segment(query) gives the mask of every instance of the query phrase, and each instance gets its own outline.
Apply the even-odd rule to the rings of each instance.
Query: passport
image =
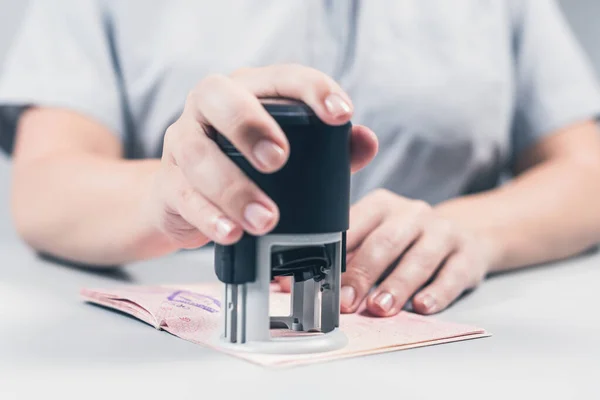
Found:
[[[182,339],[264,367],[289,367],[363,356],[492,336],[485,329],[438,320],[429,316],[423,316],[407,311],[402,311],[395,316],[383,318],[371,316],[363,307],[353,314],[340,314],[340,328],[349,340],[345,347],[332,351],[307,354],[262,354],[222,348],[216,344],[215,339],[221,332],[221,314],[223,285],[218,282],[187,285],[128,286],[110,289],[83,288],[80,293],[85,301],[130,315],[152,326],[158,330],[165,331]],[[277,284],[272,284],[270,296],[270,315],[289,315],[290,294],[280,291]],[[286,330],[274,330],[271,335],[285,335]]]

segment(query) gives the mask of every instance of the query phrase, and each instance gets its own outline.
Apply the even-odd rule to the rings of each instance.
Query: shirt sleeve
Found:
[[[0,72],[0,145],[3,151],[11,156],[17,122],[22,112],[30,106],[46,106],[73,110],[94,119],[119,136],[123,136],[124,122],[119,81],[115,65],[108,28],[102,6],[99,2],[91,0],[31,0],[29,4],[23,21],[9,49],[6,61]]]
[[[522,152],[544,137],[572,123],[596,119],[600,114],[600,92],[596,76],[587,55],[574,35],[556,2],[552,0],[521,0],[513,4],[513,42],[515,54],[515,97],[516,101],[512,128],[513,160]]]

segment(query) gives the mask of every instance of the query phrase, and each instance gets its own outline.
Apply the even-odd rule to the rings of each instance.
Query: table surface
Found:
[[[0,399],[76,398],[81,399],[111,398],[154,399],[216,396],[235,399],[258,390],[261,398],[282,398],[289,399],[390,396],[406,399],[493,398],[600,398],[600,319],[599,314],[600,254],[594,252],[566,261],[493,277],[436,318],[479,326],[491,331],[492,337],[282,370],[265,369],[182,340],[127,316],[84,303],[78,293],[81,287],[110,287],[128,284],[186,283],[213,280],[211,250],[185,252],[107,272],[88,271],[41,260],[19,241],[10,224],[6,195],[0,201],[0,250],[3,256],[0,279]],[[9,169],[0,164],[0,191],[7,191]]]

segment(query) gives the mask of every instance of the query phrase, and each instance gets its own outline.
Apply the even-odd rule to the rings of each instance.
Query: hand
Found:
[[[377,316],[391,316],[397,314],[412,297],[413,311],[424,314],[431,314],[443,310],[466,290],[474,288],[483,280],[491,263],[491,247],[482,237],[474,235],[450,221],[439,216],[434,209],[424,202],[410,200],[384,190],[379,190],[370,194],[351,208],[350,227],[347,236],[347,271],[342,277],[341,311],[345,313],[355,312],[365,298],[368,311]],[[382,282],[369,294],[374,285],[382,278]]]
[[[315,70],[297,65],[280,65],[261,68],[239,70],[230,76],[214,75],[205,78],[190,92],[181,116],[166,132],[161,167],[154,176],[148,205],[144,209],[152,224],[178,248],[197,248],[211,241],[225,245],[234,243],[241,238],[244,231],[254,235],[266,234],[277,225],[279,216],[277,206],[224,154],[207,134],[206,126],[212,126],[231,141],[256,169],[264,173],[273,173],[285,165],[289,152],[289,145],[282,130],[259,102],[259,97],[285,97],[303,101],[326,123],[336,126],[348,122],[352,115],[352,103],[337,83],[327,76]],[[374,133],[362,126],[355,126],[352,131],[351,142],[352,173],[358,171],[373,158],[377,150],[377,142]]]

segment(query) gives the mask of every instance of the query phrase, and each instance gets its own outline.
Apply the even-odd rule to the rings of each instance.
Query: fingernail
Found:
[[[325,100],[325,105],[328,111],[335,117],[340,117],[349,114],[351,111],[351,106],[341,95],[333,93],[328,96]]]
[[[263,206],[257,203],[250,203],[246,208],[244,214],[245,219],[253,228],[257,230],[264,230],[273,219],[274,215],[273,213]]]
[[[346,307],[350,307],[354,302],[356,295],[354,288],[350,286],[343,286],[341,289],[341,303]]]
[[[436,303],[435,298],[428,294],[423,297],[422,302],[426,309],[431,312],[432,311],[434,310],[436,306]]]
[[[217,219],[215,224],[216,226],[216,232],[219,239],[226,239],[230,233],[234,230],[235,226],[234,226],[233,222],[226,218],[222,217]]]
[[[386,292],[384,292],[380,294],[375,298],[375,302],[383,311],[388,312],[392,308],[393,302],[393,297],[390,293]]]
[[[261,140],[254,146],[253,151],[254,155],[260,164],[264,167],[268,169],[274,169],[280,167],[284,160],[284,150],[279,146],[271,141],[267,140]]]

